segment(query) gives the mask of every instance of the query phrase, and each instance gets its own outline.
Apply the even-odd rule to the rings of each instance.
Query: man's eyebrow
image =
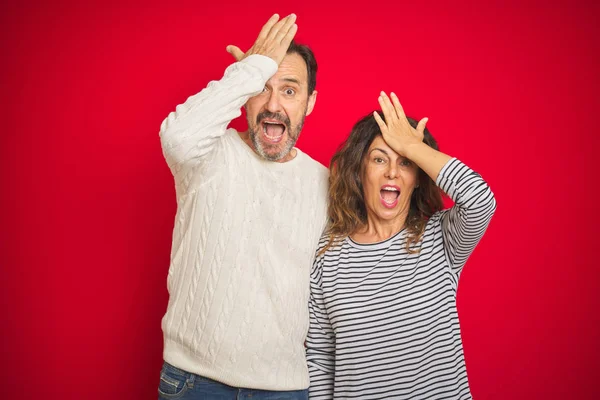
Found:
[[[301,85],[300,81],[298,79],[290,77],[286,77],[282,78],[283,81],[290,82],[294,83],[298,85]]]

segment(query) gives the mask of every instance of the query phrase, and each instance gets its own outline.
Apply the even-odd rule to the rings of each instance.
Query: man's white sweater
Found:
[[[258,94],[277,69],[277,64],[268,57],[253,55],[228,67],[221,81],[213,81],[201,92],[189,98],[163,121],[160,134],[164,155],[174,176],[178,206],[173,235],[171,261],[167,281],[170,296],[167,311],[162,321],[165,361],[179,368],[232,386],[270,390],[300,390],[309,386],[304,344],[308,326],[309,273],[317,245],[326,221],[327,169],[298,149],[295,159],[284,163],[266,161],[257,155],[239,136],[235,130],[227,128],[228,123],[241,114],[240,107],[252,96]]]

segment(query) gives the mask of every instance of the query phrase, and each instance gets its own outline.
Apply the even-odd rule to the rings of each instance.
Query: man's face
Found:
[[[293,53],[285,56],[275,75],[268,80],[262,93],[250,98],[245,105],[247,116],[249,134],[254,151],[267,160],[283,162],[290,160],[294,157],[290,152],[297,140],[303,125],[305,116],[311,113],[316,100],[316,91],[308,96],[307,68],[306,64],[300,55]]]

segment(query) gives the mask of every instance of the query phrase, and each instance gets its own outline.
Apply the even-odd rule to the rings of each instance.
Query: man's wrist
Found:
[[[240,61],[241,62],[255,67],[260,70],[265,82],[269,79],[277,72],[278,66],[276,62],[271,58],[267,56],[257,54],[253,54]]]

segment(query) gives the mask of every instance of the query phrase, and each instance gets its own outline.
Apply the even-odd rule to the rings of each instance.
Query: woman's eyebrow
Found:
[[[372,149],[369,153],[370,155],[373,151],[378,150],[386,155],[388,155],[388,153],[384,150],[380,148],[376,148]]]

